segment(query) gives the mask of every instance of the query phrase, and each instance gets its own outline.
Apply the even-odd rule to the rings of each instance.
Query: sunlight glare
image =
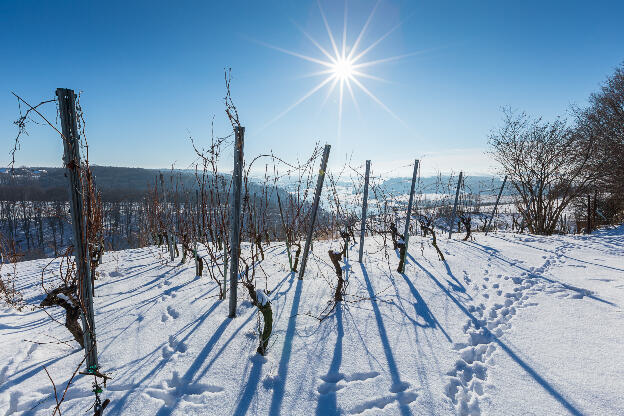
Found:
[[[338,93],[338,138],[340,139],[342,127],[343,100],[345,85],[359,114],[359,107],[351,82],[360,91],[370,98],[386,112],[403,124],[406,124],[395,114],[378,98],[367,88],[362,83],[358,78],[365,78],[377,81],[389,82],[385,79],[362,72],[361,69],[382,63],[402,59],[413,54],[404,55],[362,62],[362,58],[398,28],[403,23],[400,23],[374,41],[367,47],[360,50],[359,46],[377,8],[379,0],[370,14],[352,46],[348,48],[347,37],[347,8],[345,2],[345,10],[341,45],[337,44],[320,2],[318,3],[319,9],[331,46],[329,50],[324,47],[298,25],[296,25],[299,29],[328,60],[311,57],[262,42],[259,43],[287,54],[321,65],[324,69],[308,75],[314,76],[325,75],[325,79],[319,83],[286,109],[266,124],[263,128],[275,122],[328,84],[328,91],[320,107],[323,108],[330,95],[337,89]]]
[[[334,64],[332,69],[334,74],[338,79],[343,80],[351,79],[354,74],[354,70],[353,63],[351,60],[344,58],[339,58]]]

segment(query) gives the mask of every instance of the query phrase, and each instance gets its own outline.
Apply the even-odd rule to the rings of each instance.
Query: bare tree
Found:
[[[491,154],[500,165],[501,173],[508,175],[519,196],[518,207],[530,232],[537,234],[550,235],[555,231],[562,213],[574,199],[585,193],[596,176],[590,165],[596,150],[595,140],[576,133],[562,121],[558,119],[552,122],[545,122],[540,118],[532,119],[524,113],[517,114],[505,108],[503,125],[490,135]]]
[[[594,189],[601,193],[603,202],[601,211],[607,220],[613,222],[624,219],[624,156],[624,62],[614,72],[605,82],[599,91],[590,95],[588,108],[573,108],[576,118],[576,133],[585,138],[596,142],[596,151],[591,161],[591,169],[595,171],[596,177],[594,184]]]

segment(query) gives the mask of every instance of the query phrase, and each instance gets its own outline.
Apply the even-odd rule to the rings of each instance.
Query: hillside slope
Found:
[[[316,242],[303,282],[289,272],[283,244],[272,243],[263,264],[274,315],[274,330],[266,359],[256,354],[258,314],[241,289],[237,319],[227,319],[227,302],[217,300],[217,285],[206,277],[195,278],[193,264],[170,263],[156,247],[107,253],[96,286],[96,323],[101,367],[113,377],[102,397],[112,399],[105,415],[226,415],[451,414],[624,414],[624,349],[620,346],[624,330],[624,226],[587,236],[576,235],[549,237],[496,233],[486,237],[478,233],[473,241],[439,239],[448,263],[440,262],[424,237],[411,237],[406,274],[396,274],[397,254],[390,250],[389,267],[380,242],[368,237],[364,264],[356,263],[358,246],[351,247],[351,261],[342,265],[348,278],[347,300],[321,322],[316,319],[332,297],[333,270],[326,253],[332,242]],[[19,313],[5,308],[0,315],[0,415],[50,415],[56,401],[44,365],[61,391],[84,353],[54,339],[68,340],[69,332],[39,309]],[[81,415],[94,403],[89,377],[77,376],[62,405],[63,415]],[[20,286],[31,305],[41,301],[41,268],[47,261],[30,261],[17,265]],[[52,316],[65,320],[61,309],[50,309]]]

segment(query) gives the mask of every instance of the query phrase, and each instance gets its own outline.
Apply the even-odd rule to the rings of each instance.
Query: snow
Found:
[[[216,283],[207,277],[195,278],[194,262],[169,262],[167,254],[154,247],[105,254],[95,289],[96,325],[101,370],[113,377],[101,397],[112,399],[104,415],[278,415],[311,415],[360,414],[365,415],[546,414],[551,415],[584,414],[611,415],[624,414],[624,351],[620,343],[624,333],[624,225],[592,234],[545,237],[502,232],[474,233],[474,241],[461,241],[463,234],[437,240],[448,262],[440,262],[428,239],[411,235],[405,274],[395,273],[399,255],[389,247],[390,265],[386,261],[380,238],[366,237],[364,264],[345,262],[342,267],[348,283],[346,300],[320,323],[317,319],[332,298],[336,276],[326,252],[339,241],[316,241],[303,281],[289,271],[285,245],[275,242],[265,249],[266,260],[261,265],[269,279],[256,282],[257,287],[267,287],[270,294],[256,293],[272,303],[273,329],[266,358],[257,354],[259,315],[240,289],[237,318],[228,319],[228,302],[218,300]],[[49,308],[57,323],[36,307],[20,311],[0,307],[0,415],[50,415],[56,402],[44,365],[61,392],[84,355],[65,328],[63,308]],[[39,277],[47,259],[18,263],[18,286],[31,306],[44,299]],[[77,375],[61,407],[64,415],[83,415],[92,404],[91,377]],[[349,246],[356,254],[358,245]]]
[[[73,302],[69,297],[62,293],[58,293],[60,294],[57,294],[57,297],[65,301],[71,305],[73,306]],[[78,305],[80,305],[80,301],[78,301]]]
[[[268,298],[262,290],[258,289],[256,291],[256,295],[257,301],[259,305],[264,306],[268,303],[269,303],[269,299]]]

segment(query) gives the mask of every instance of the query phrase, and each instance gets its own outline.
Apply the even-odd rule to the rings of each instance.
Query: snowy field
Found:
[[[343,266],[348,279],[347,300],[321,323],[316,319],[333,295],[328,281],[336,282],[327,254],[330,242],[316,242],[303,282],[288,272],[284,245],[272,243],[262,264],[267,273],[274,318],[274,330],[266,358],[256,355],[258,315],[241,287],[238,318],[227,319],[227,302],[217,300],[217,285],[206,277],[194,278],[194,264],[171,263],[154,247],[105,254],[96,285],[96,321],[101,369],[112,376],[102,397],[112,399],[105,415],[323,415],[346,414],[381,415],[442,415],[465,414],[514,415],[623,415],[624,407],[624,226],[587,235],[541,237],[498,232],[463,243],[459,234],[450,241],[440,234],[439,241],[448,263],[440,262],[425,238],[411,237],[406,274],[396,274],[397,253],[390,250],[389,267],[379,240],[367,239],[364,265],[356,262],[358,246],[351,247],[351,261]],[[0,309],[0,415],[50,415],[55,405],[52,386],[44,370],[45,365],[60,392],[84,355],[75,345],[58,344],[54,339],[69,340],[69,332],[39,309],[29,308],[22,312]],[[76,376],[61,407],[62,415],[83,415],[93,403],[90,377]],[[18,264],[19,285],[30,305],[37,305],[43,298],[40,282],[42,266],[48,262],[41,260]],[[50,314],[64,322],[64,311],[53,307]]]

